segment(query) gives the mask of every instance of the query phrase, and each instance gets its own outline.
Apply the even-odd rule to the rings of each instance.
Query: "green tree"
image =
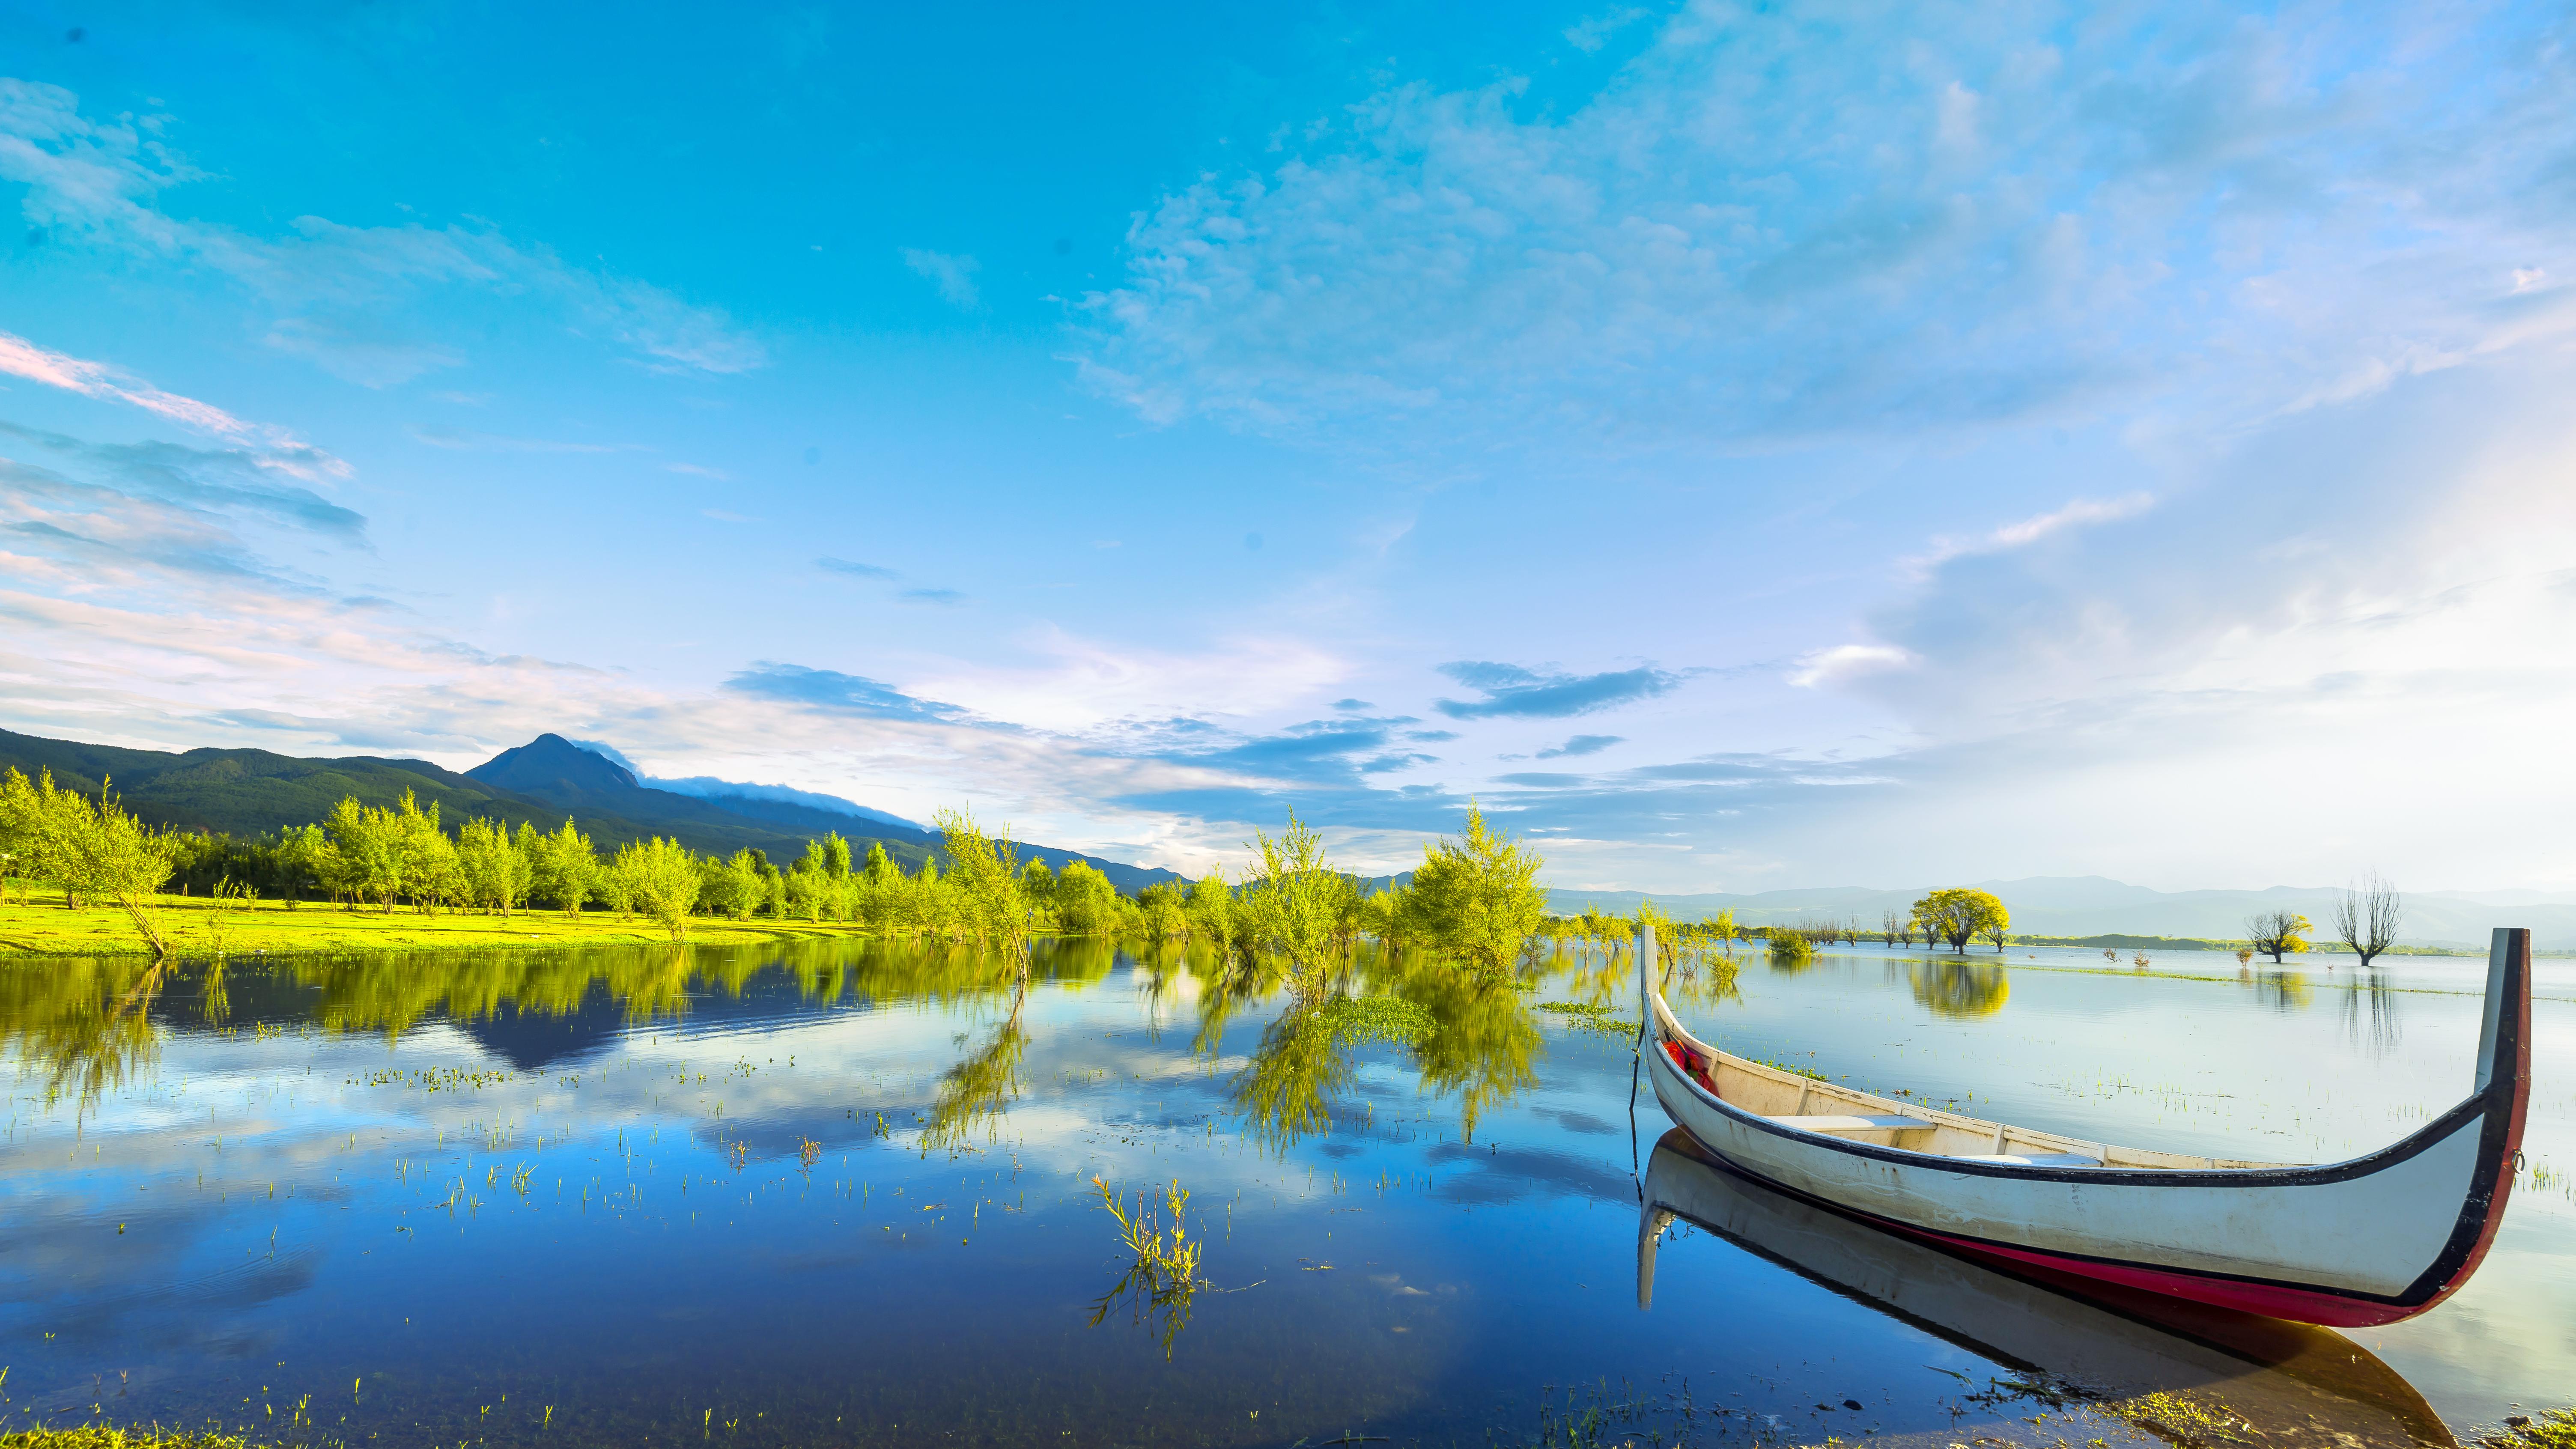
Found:
[[[49,770],[43,770],[33,783],[13,766],[0,776],[0,857],[0,870],[27,878],[52,880],[65,889],[65,908],[77,908],[81,898],[64,876],[77,838],[95,817],[88,800],[76,791],[55,787]]]
[[[1223,955],[1231,951],[1238,933],[1236,923],[1237,899],[1221,873],[1212,873],[1191,885],[1187,898],[1186,916],[1190,933]]]
[[[1061,931],[1077,935],[1103,935],[1115,933],[1119,922],[1119,894],[1106,875],[1082,860],[1072,860],[1054,884],[1053,902]]]
[[[1415,933],[1431,947],[1491,977],[1505,974],[1518,958],[1524,943],[1546,913],[1545,893],[1534,881],[1544,861],[1533,849],[1492,829],[1472,801],[1460,837],[1426,844],[1424,863],[1416,869],[1407,900]]]
[[[1186,894],[1178,883],[1163,881],[1145,887],[1138,893],[1137,904],[1142,917],[1141,933],[1157,939],[1167,940],[1187,934]]]
[[[548,834],[529,833],[530,847],[527,853],[531,869],[530,898],[547,901],[568,915],[576,915],[595,892],[601,866],[590,838],[579,832],[574,821],[568,817],[558,831]]]
[[[612,868],[639,909],[666,928],[674,944],[685,940],[689,918],[703,888],[700,861],[679,842],[658,837],[628,844],[619,851]]]
[[[323,823],[333,848],[326,862],[326,885],[335,893],[355,901],[373,900],[389,914],[394,896],[404,888],[402,824],[394,812],[362,805],[355,797],[343,797]]]
[[[1251,944],[1278,955],[1289,971],[1292,987],[1303,999],[1319,999],[1328,985],[1328,968],[1337,954],[1335,940],[1352,887],[1349,879],[1329,865],[1320,833],[1302,823],[1292,809],[1281,838],[1257,832],[1251,845],[1258,859],[1239,899],[1242,933]]]
[[[1026,945],[1029,908],[1012,844],[1005,838],[988,837],[966,811],[941,810],[935,818],[949,862],[947,880],[957,929],[967,936],[1006,951],[1016,952]]]
[[[84,900],[112,902],[121,908],[156,956],[166,955],[170,946],[160,931],[153,908],[155,896],[172,871],[170,844],[123,808],[102,780],[102,795],[95,808],[75,792],[70,795],[82,807],[61,848],[58,869],[67,892],[77,892]]]
[[[1912,917],[1926,931],[1927,937],[1947,942],[1958,954],[1964,954],[1966,943],[1991,927],[1998,930],[2008,927],[2010,917],[2002,902],[1991,893],[1970,888],[1948,888],[1933,890],[1913,904]]]
[[[470,818],[460,827],[458,847],[459,863],[467,884],[468,899],[475,905],[506,918],[524,900],[532,870],[527,858],[515,847],[507,823],[481,818]]]

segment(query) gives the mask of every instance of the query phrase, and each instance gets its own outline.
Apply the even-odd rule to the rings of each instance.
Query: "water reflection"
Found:
[[[2039,1402],[2069,1402],[2155,1433],[2198,1410],[2241,1419],[2263,1443],[2455,1446],[2456,1441],[2414,1388],[2360,1344],[2331,1331],[2089,1286],[2082,1292],[1994,1269],[1878,1230],[1765,1187],[1714,1163],[1677,1129],[1655,1147],[1644,1188],[1638,1253],[1638,1304],[1650,1309],[1659,1242],[1675,1221],[1688,1221],[1827,1287],[2001,1363],[2027,1365],[2042,1377],[2017,1384]]]
[[[2303,1009],[2312,1003],[2312,989],[2305,975],[2299,972],[2279,970],[2256,972],[2240,971],[2240,979],[2251,985],[2259,1002],[2278,1011]]]
[[[2400,1015],[2400,994],[2391,985],[2385,972],[2376,968],[2360,971],[2346,988],[2342,1005],[2342,1024],[2346,1039],[2375,1057],[2385,1057],[2399,1050],[2403,1037]]]
[[[1957,1019],[1974,1019],[1993,1015],[2005,1008],[2011,987],[2004,967],[1956,962],[1908,963],[1906,969],[1913,999],[1937,1015]]]

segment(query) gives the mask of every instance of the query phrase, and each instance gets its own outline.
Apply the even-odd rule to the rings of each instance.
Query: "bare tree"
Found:
[[[2339,939],[2359,957],[2361,966],[2367,967],[2393,944],[2403,916],[2402,898],[2393,885],[2374,871],[2366,874],[2354,887],[2339,892],[2334,907],[2333,923]]]
[[[1911,928],[1910,918],[1892,907],[1883,912],[1880,934],[1887,946],[1894,947],[1902,937],[1910,944]]]

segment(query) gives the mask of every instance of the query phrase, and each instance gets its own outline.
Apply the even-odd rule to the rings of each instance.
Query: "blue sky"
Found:
[[[30,6],[0,14],[0,562],[0,725],[126,745],[417,755],[460,767],[545,730],[610,743],[649,772],[824,789],[917,818],[956,802],[1035,838],[1200,872],[1295,805],[1357,866],[1398,869],[1475,798],[1544,846],[1556,884],[1677,891],[2099,873],[2167,887],[2333,882],[2374,867],[2421,888],[2576,887],[2565,752],[2576,607],[2576,84],[2565,12],[2547,7],[1302,6],[865,14],[824,8]]]

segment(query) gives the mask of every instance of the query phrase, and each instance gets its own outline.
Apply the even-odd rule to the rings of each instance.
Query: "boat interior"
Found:
[[[1651,994],[1659,1047],[1685,1076],[1736,1110],[1797,1131],[1944,1158],[2002,1165],[2190,1171],[2265,1169],[2304,1165],[2175,1154],[2083,1141],[1878,1096],[1719,1051],[1682,1030],[1658,991]]]

